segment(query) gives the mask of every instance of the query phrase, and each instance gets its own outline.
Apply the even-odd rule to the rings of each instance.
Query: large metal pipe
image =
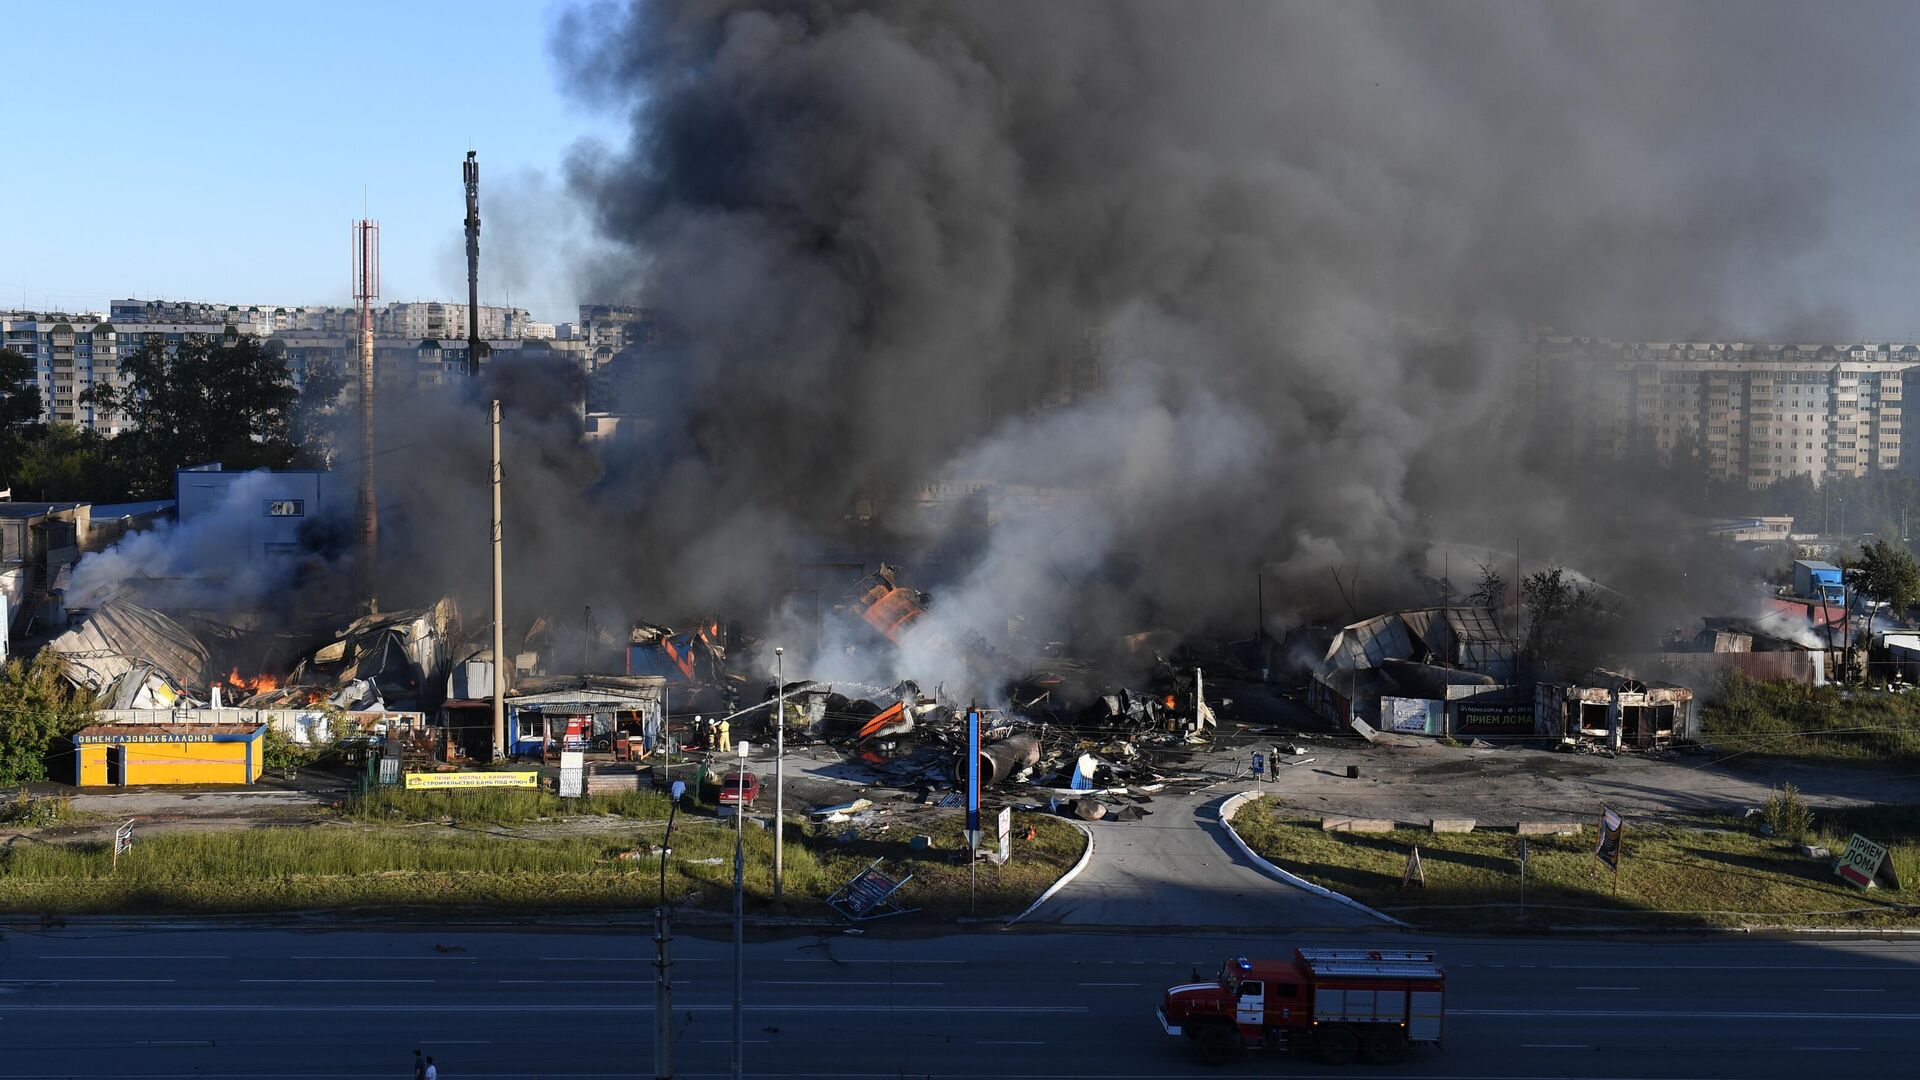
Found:
[[[980,756],[980,774],[983,787],[998,784],[1024,769],[1038,764],[1041,748],[1038,736],[1031,734],[1019,734],[981,748]],[[965,784],[967,771],[964,751],[956,765],[956,782]]]
[[[373,418],[375,385],[372,303],[379,293],[379,225],[369,218],[354,223],[353,289],[357,308],[360,441],[360,468],[359,502],[361,594],[367,613],[378,612],[376,592],[377,510],[375,495],[374,458],[375,435]]]

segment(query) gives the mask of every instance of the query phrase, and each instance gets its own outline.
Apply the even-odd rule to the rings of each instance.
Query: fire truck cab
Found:
[[[1431,952],[1340,949],[1297,949],[1290,960],[1254,960],[1242,956],[1225,960],[1215,981],[1185,984],[1169,988],[1156,1015],[1167,1034],[1187,1036],[1204,1063],[1225,1064],[1249,1049],[1305,1049],[1332,1064],[1343,1064],[1361,1058],[1378,1064],[1396,1060],[1411,1043],[1440,1043],[1444,1009],[1444,973]]]

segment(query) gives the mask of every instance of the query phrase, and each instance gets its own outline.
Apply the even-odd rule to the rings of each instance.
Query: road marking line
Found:
[[[1135,982],[1081,982],[1077,985],[1081,987],[1137,987],[1142,984]]]
[[[368,956],[318,955],[294,955],[289,959],[300,960],[382,961],[414,962],[419,961],[475,961],[480,958],[476,956],[402,956],[390,955]]]
[[[928,987],[943,986],[942,982],[880,981],[814,980],[756,980],[754,985],[773,986],[894,986]]]
[[[733,1044],[733,1039],[701,1039],[700,1042],[704,1044]],[[766,1044],[770,1040],[760,1039],[743,1039],[741,1042],[751,1044]]]
[[[1491,1017],[1523,1017],[1597,1019],[1620,1018],[1647,1019],[1793,1020],[1882,1022],[1889,1021],[1920,1021],[1920,1013],[1862,1013],[1761,1011],[1622,1010],[1448,1009],[1448,1015]]]
[[[170,978],[20,978],[18,979],[0,979],[0,983],[21,983],[44,984],[83,983],[88,984],[117,983],[173,983],[177,980]]]
[[[651,985],[657,980],[651,979],[619,980],[525,979],[502,979],[495,982],[504,985]],[[690,981],[682,980],[675,985],[692,985]]]
[[[120,955],[116,954],[60,955],[47,954],[37,958],[45,960],[196,960],[202,959],[217,960],[227,960],[229,956],[179,955]]]
[[[782,962],[795,963],[867,964],[908,965],[961,965],[969,961],[957,959],[843,959],[816,957],[806,958],[784,958]]]
[[[431,979],[366,979],[346,978],[326,979],[296,978],[272,979],[254,978],[237,980],[241,983],[268,984],[430,984],[435,981]]]
[[[1797,1051],[1820,1052],[1853,1051],[1859,1051],[1860,1047],[1840,1046],[1797,1046],[1792,1048]]]
[[[206,1004],[149,1003],[75,1004],[44,1002],[13,1002],[5,1006],[9,1012],[84,1013],[108,1012],[125,1013],[334,1013],[357,1014],[408,1013],[446,1014],[448,1005],[408,1001],[383,1003],[352,1002],[345,1003],[272,1004],[253,1002]],[[880,1002],[847,1004],[744,1004],[745,1011],[760,1013],[949,1013],[1086,1015],[1092,1010],[1085,1006],[918,1004]],[[554,1004],[534,1002],[510,1004],[462,1003],[458,1011],[481,1013],[556,1013],[579,1012],[614,1013],[652,1013],[651,1002]],[[675,1012],[731,1012],[731,1004],[675,1004]],[[1920,1014],[1887,1018],[1920,1021]]]

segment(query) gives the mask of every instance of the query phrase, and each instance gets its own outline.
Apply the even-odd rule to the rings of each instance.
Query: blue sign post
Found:
[[[980,834],[981,781],[980,772],[980,715],[978,709],[971,706],[966,714],[967,726],[967,753],[966,836],[968,847],[970,915],[977,915],[977,852]]]
[[[967,729],[967,752],[966,829],[969,845],[977,845],[980,827],[981,788],[980,765],[980,716],[977,709],[970,708],[966,715]]]

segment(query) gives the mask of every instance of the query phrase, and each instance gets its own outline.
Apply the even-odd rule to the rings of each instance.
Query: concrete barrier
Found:
[[[1387,833],[1394,830],[1396,822],[1386,819],[1367,819],[1344,817],[1323,817],[1322,822],[1323,831],[1332,832],[1377,833]]]
[[[1438,834],[1464,834],[1473,832],[1477,823],[1477,819],[1468,819],[1451,818],[1447,819],[1433,819],[1431,823],[1431,832]]]
[[[1521,836],[1578,835],[1583,827],[1575,823],[1521,822],[1517,827],[1517,833]]]
[[[1285,883],[1346,906],[1388,923],[1405,928],[1411,928],[1403,921],[1378,911],[1343,894],[1325,888],[1289,872],[1255,853],[1234,828],[1232,823],[1239,810],[1249,801],[1263,797],[1262,792],[1244,792],[1225,799],[1219,811],[1219,820],[1238,850],[1263,871]]]

